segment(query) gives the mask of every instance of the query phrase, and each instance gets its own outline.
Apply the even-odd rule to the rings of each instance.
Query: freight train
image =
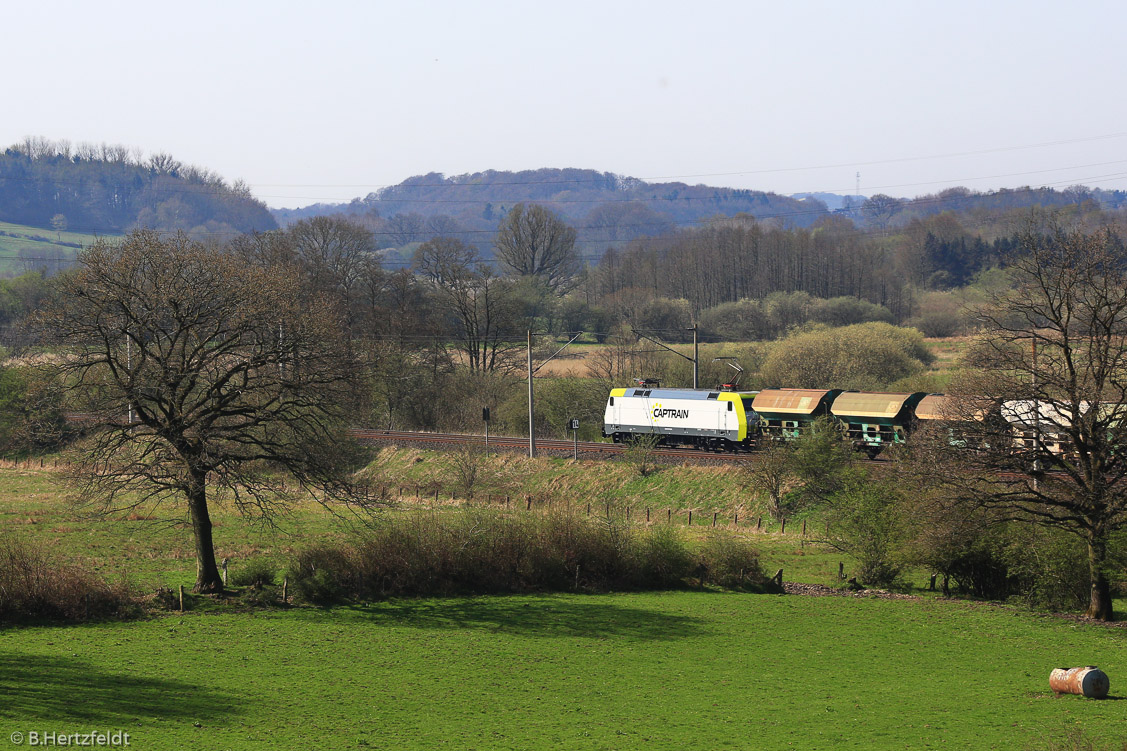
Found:
[[[605,409],[603,434],[616,442],[629,442],[641,435],[656,435],[659,444],[689,446],[705,450],[739,452],[754,450],[764,440],[792,440],[807,430],[815,420],[825,417],[834,419],[856,448],[872,457],[891,446],[905,443],[912,431],[930,421],[950,419],[956,412],[970,410],[978,420],[994,424],[991,433],[1004,436],[1019,448],[1039,439],[1044,450],[1064,452],[1059,419],[1034,420],[1031,415],[1044,415],[1046,404],[1036,409],[1032,402],[1010,401],[999,404],[961,404],[953,397],[941,394],[866,392],[831,389],[769,389],[760,391],[702,390],[653,387],[649,382],[641,382],[636,387],[612,389]],[[952,441],[965,440],[952,433]]]

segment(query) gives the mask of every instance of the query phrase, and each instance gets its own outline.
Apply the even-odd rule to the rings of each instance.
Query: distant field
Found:
[[[542,366],[538,372],[538,376],[571,377],[588,377],[590,373],[588,367],[591,360],[598,352],[607,350],[607,345],[589,344],[573,344],[568,347],[555,358]],[[965,351],[970,339],[966,337],[953,337],[955,338],[925,339],[926,343],[937,359],[927,371],[939,374],[949,372],[956,364]],[[727,354],[731,348],[738,347],[747,343],[730,342],[718,344],[712,343],[700,346],[702,367],[720,353]],[[687,357],[692,357],[692,345],[676,344],[670,346]]]
[[[41,228],[0,222],[0,276],[16,275],[38,268],[57,259],[73,259],[80,248],[93,243],[96,237],[93,233],[57,232],[49,228]]]

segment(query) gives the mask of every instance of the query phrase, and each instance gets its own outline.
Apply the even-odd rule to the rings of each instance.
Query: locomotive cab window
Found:
[[[614,406],[615,402],[614,403],[614,398],[612,395],[609,400],[609,406]]]
[[[734,403],[729,401],[727,405],[727,411],[733,411],[734,409]]]

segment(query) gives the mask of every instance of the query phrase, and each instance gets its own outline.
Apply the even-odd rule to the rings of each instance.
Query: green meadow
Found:
[[[773,595],[684,590],[653,593],[533,595],[401,600],[328,608],[299,605],[268,608],[190,598],[187,613],[158,611],[135,621],[0,627],[0,744],[14,733],[128,732],[133,749],[383,748],[388,749],[1044,749],[1078,731],[1102,749],[1127,741],[1127,707],[1122,700],[1127,671],[1127,630],[992,604],[942,600],[920,590],[915,598]],[[49,469],[0,469],[0,524],[8,533],[41,543],[60,558],[97,570],[103,577],[128,576],[142,595],[161,585],[191,584],[195,572],[187,530],[166,524],[161,510],[117,521],[83,516],[64,502]],[[334,516],[311,504],[297,508],[274,530],[247,522],[225,507],[215,509],[217,551],[236,568],[252,558],[267,558],[283,570],[287,556],[310,543],[355,535],[360,520]],[[796,534],[728,529],[758,541],[768,573],[783,567],[789,580],[834,584],[839,556]],[[1112,698],[1101,702],[1051,694],[1047,680],[1052,667],[1098,664],[1111,676]],[[411,502],[380,513],[458,513],[445,498],[440,506],[421,510]],[[686,533],[714,534],[708,523]]]
[[[59,259],[72,260],[76,257],[78,250],[91,244],[98,238],[96,234],[84,232],[57,231],[52,229],[0,222],[0,275],[17,275],[42,266],[46,261]]]

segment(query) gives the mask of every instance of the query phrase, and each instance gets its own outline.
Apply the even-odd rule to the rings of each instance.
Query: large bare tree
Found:
[[[1009,261],[1017,285],[978,316],[984,332],[968,360],[969,369],[932,448],[945,454],[942,472],[932,473],[964,507],[989,509],[996,519],[1023,521],[1065,530],[1080,537],[1087,544],[1091,590],[1087,616],[1109,621],[1113,614],[1108,572],[1108,547],[1111,534],[1127,525],[1127,318],[1127,251],[1119,238],[1107,231],[1090,234],[1052,227],[1024,232],[1018,252]]]
[[[463,352],[470,370],[488,372],[509,370],[516,365],[515,352],[521,348],[517,336],[529,324],[523,314],[523,306],[512,279],[497,276],[478,256],[476,249],[455,238],[435,238],[419,246],[414,257],[414,269],[429,282],[443,305],[456,322],[453,327],[458,349]]]
[[[209,508],[210,491],[224,488],[241,512],[270,518],[298,495],[314,490],[322,500],[347,495],[342,464],[351,453],[344,435],[350,369],[339,314],[331,303],[312,305],[302,291],[301,275],[292,265],[266,266],[249,264],[236,255],[199,245],[181,235],[167,238],[141,230],[118,244],[100,242],[81,254],[78,272],[64,277],[58,299],[39,319],[46,333],[67,349],[58,366],[77,406],[88,415],[87,439],[76,448],[68,479],[79,500],[107,512],[170,503],[191,523],[197,558],[196,591],[219,592],[224,587],[216,565]]]
[[[566,286],[575,278],[580,269],[579,259],[575,249],[576,231],[570,227],[556,214],[539,204],[516,204],[502,222],[494,242],[499,260],[503,267],[519,275],[539,278],[552,290],[557,291]]]

